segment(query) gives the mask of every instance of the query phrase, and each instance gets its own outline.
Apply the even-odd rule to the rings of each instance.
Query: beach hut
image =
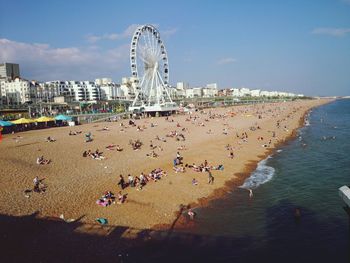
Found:
[[[36,119],[35,118],[35,122],[46,122],[55,121],[55,119],[53,118],[48,117],[44,116],[41,117]]]
[[[72,119],[72,117],[64,115],[60,114],[62,115],[57,115],[55,118],[55,120],[62,121],[71,121]]]
[[[20,118],[20,119],[14,121],[10,121],[14,124],[29,124],[34,122],[34,120],[24,118]]]

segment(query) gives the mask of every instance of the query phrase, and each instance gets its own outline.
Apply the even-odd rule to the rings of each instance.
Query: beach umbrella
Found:
[[[20,118],[20,119],[14,121],[10,121],[14,124],[27,124],[32,123],[35,121],[33,120],[24,118]]]
[[[7,121],[0,120],[0,126],[5,127],[11,126],[15,124],[12,123]]]
[[[57,115],[55,118],[55,120],[67,121],[71,121],[72,119],[72,117],[64,115],[60,114],[62,115]]]
[[[48,117],[44,116],[43,116],[37,119],[35,119],[35,122],[48,122],[53,121],[56,119]]]

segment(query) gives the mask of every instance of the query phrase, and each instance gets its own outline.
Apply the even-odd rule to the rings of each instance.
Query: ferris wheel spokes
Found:
[[[139,81],[136,90],[135,98],[130,109],[135,109],[146,108],[146,111],[171,111],[177,108],[176,104],[172,102],[168,89],[169,77],[169,68],[168,59],[165,47],[160,37],[158,30],[153,25],[144,25],[137,28],[132,38],[130,49],[130,59],[132,76],[137,78]]]

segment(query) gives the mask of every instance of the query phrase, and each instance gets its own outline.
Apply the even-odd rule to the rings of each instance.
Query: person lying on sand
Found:
[[[152,150],[151,152],[146,154],[146,156],[154,158],[156,158],[160,156]]]
[[[178,147],[177,146],[177,150],[187,150],[186,146],[184,145],[182,145]]]
[[[105,147],[107,148],[105,149],[110,150],[114,150],[116,146],[115,144],[111,144]]]
[[[54,142],[57,140],[53,138],[49,136],[49,137],[46,138],[46,142]]]
[[[174,166],[173,169],[175,172],[176,173],[180,172],[183,173],[185,172],[185,166],[184,168],[181,164],[181,166]]]
[[[44,165],[49,164],[51,160],[47,159],[43,159],[45,158],[43,156],[39,156],[41,157],[38,157],[36,162],[37,162],[38,165]]]
[[[123,148],[118,145],[116,146],[116,150],[120,152],[123,151]]]

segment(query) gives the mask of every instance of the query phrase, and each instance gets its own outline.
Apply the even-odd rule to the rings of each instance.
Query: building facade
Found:
[[[0,80],[15,80],[16,78],[20,78],[19,64],[9,63],[4,63],[0,64]]]

